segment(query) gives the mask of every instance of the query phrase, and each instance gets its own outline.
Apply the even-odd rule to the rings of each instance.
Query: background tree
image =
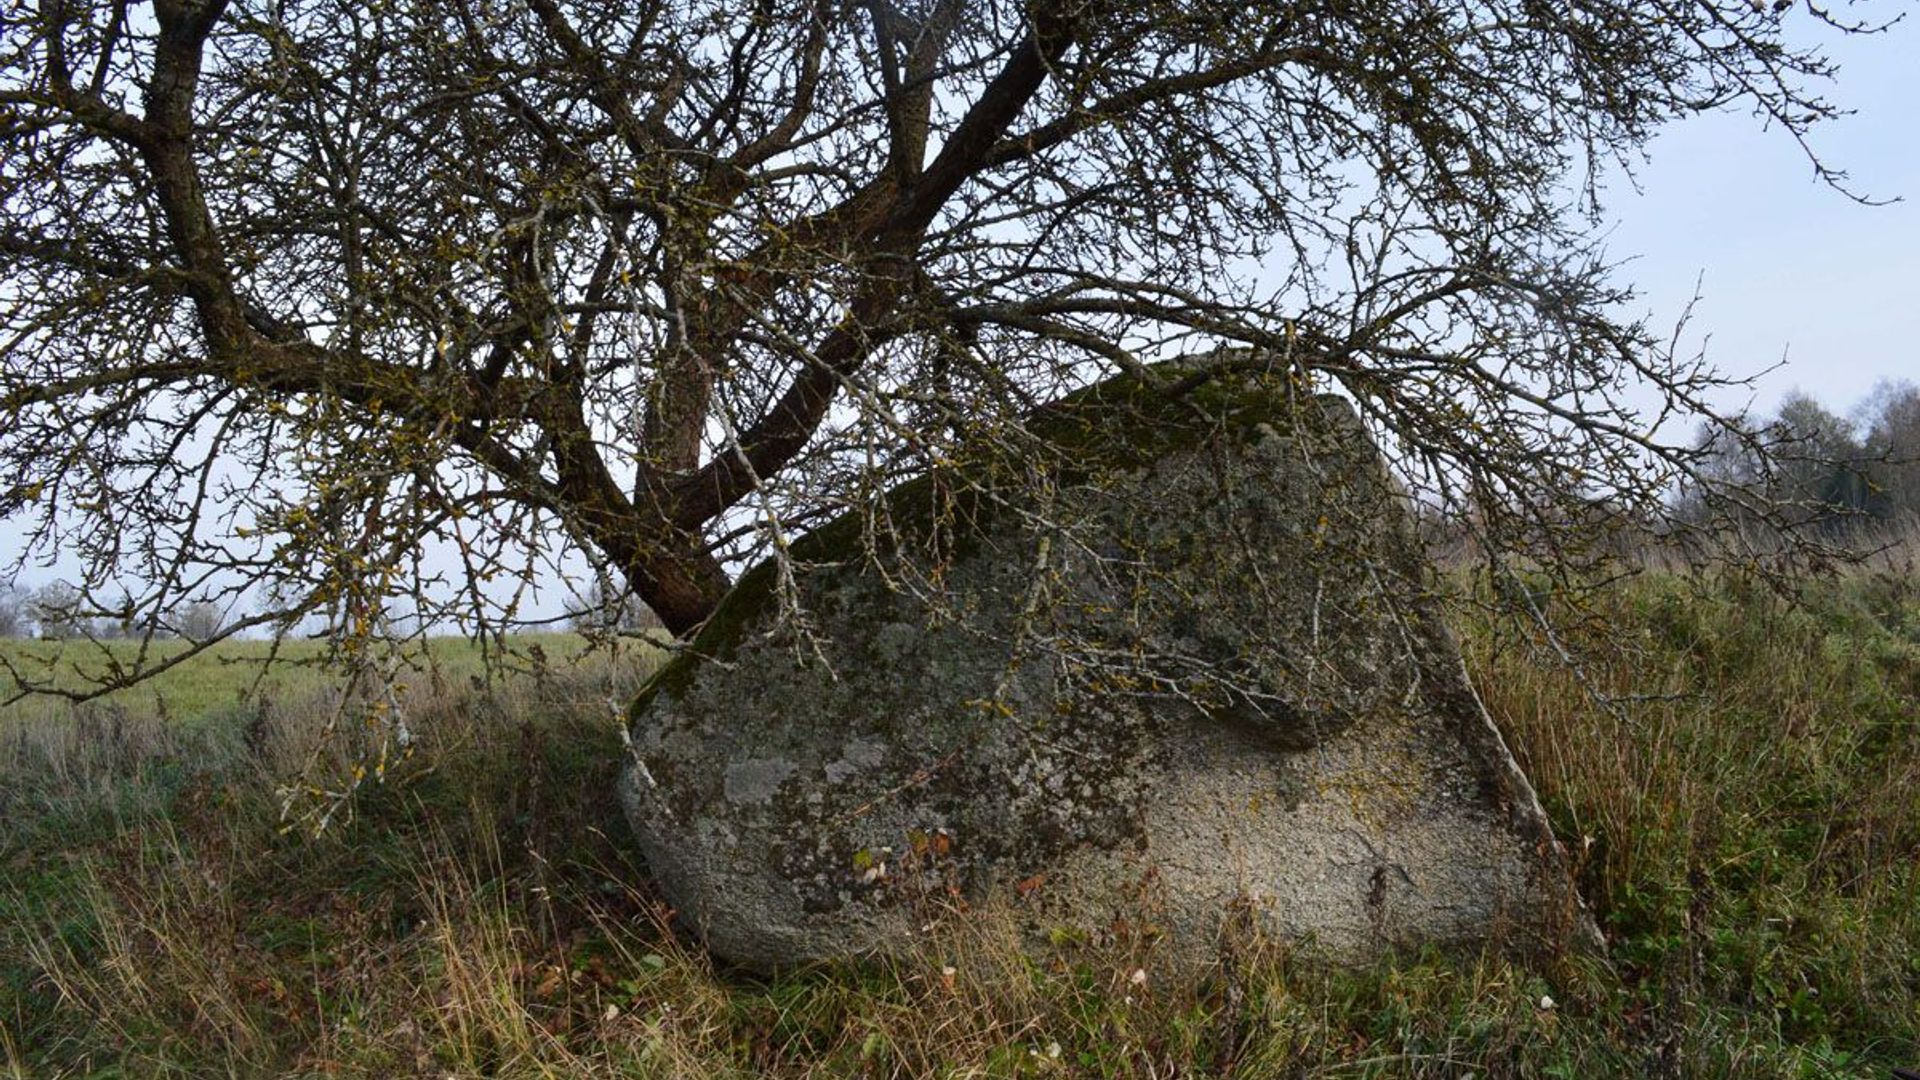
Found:
[[[1775,458],[1778,465],[1772,496],[1791,505],[1800,517],[1838,522],[1847,517],[1867,514],[1872,497],[1865,454],[1853,422],[1835,414],[1804,392],[1795,391],[1781,404],[1773,425],[1779,437]]]
[[[46,640],[63,640],[86,636],[90,628],[90,621],[84,613],[84,599],[79,589],[63,582],[53,582],[41,587],[33,592],[28,608],[39,637]]]
[[[587,594],[569,603],[569,622],[576,631],[589,634],[624,633],[637,633],[662,627],[660,620],[639,598],[604,575],[595,578]]]
[[[186,604],[171,622],[174,634],[191,642],[204,642],[218,638],[227,620],[219,606],[209,601],[202,600]]]
[[[1150,374],[1145,362],[1185,351],[1352,397],[1411,483],[1436,505],[1481,507],[1487,550],[1568,558],[1598,490],[1631,522],[1666,512],[1665,490],[1712,455],[1643,418],[1704,416],[1722,377],[1619,316],[1626,298],[1586,240],[1604,170],[1627,164],[1660,124],[1702,110],[1738,105],[1799,138],[1836,110],[1812,90],[1831,68],[1785,33],[1843,28],[1821,7],[1728,0],[1406,3],[1395,0],[1084,0],[1052,5],[973,0],[652,0],[615,6],[544,0],[162,0],[148,4],[43,0],[0,43],[0,473],[0,510],[31,530],[26,552],[78,554],[90,588],[135,584],[134,624],[201,594],[226,606],[257,584],[284,601],[221,632],[321,615],[340,633],[366,632],[397,590],[438,597],[420,616],[495,627],[516,618],[526,597],[502,588],[577,550],[615,571],[678,634],[708,616],[741,561],[783,551],[792,532],[988,440],[1019,453],[1034,404],[1120,370],[1186,394],[1207,373]],[[1749,496],[1698,475],[1708,499]],[[1758,450],[1755,435],[1709,418],[1727,437]]]
[[[1720,492],[1737,491],[1766,514],[1746,516],[1743,525],[1781,539],[1781,534],[1802,526],[1837,535],[1868,528],[1904,527],[1920,512],[1920,390],[1907,383],[1883,383],[1858,407],[1853,420],[1839,415],[1800,389],[1788,394],[1773,415],[1749,422],[1745,427],[1758,438],[1746,443],[1703,428],[1698,440],[1709,456],[1695,469],[1696,479],[1679,490],[1678,518],[1693,524],[1704,524],[1715,510],[1697,477],[1709,477]]]
[[[27,635],[30,629],[30,623],[24,599],[12,585],[0,586],[0,638],[19,638]]]
[[[1909,382],[1888,382],[1879,386],[1863,408],[1864,455],[1868,461],[1876,505],[1879,515],[1907,525],[1920,525],[1920,388]]]

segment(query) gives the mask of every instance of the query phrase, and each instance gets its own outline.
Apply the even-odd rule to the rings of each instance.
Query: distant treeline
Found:
[[[220,607],[208,601],[193,601],[159,618],[119,618],[91,611],[79,591],[63,582],[55,582],[37,589],[23,590],[0,584],[0,638],[34,637],[53,640],[81,638],[108,639],[152,636],[203,641],[216,636],[227,623]]]
[[[1783,523],[1840,531],[1865,525],[1905,523],[1920,516],[1920,389],[1910,382],[1883,383],[1849,416],[1838,415],[1801,390],[1790,394],[1772,417],[1759,417],[1748,428],[1767,452],[1724,435],[1702,444],[1710,453],[1703,472],[1711,484],[1724,490],[1747,490],[1760,497],[1755,503],[1775,507]],[[1707,501],[1696,487],[1679,492],[1680,516],[1697,520],[1707,516]]]
[[[21,589],[0,583],[0,638],[79,639],[105,640],[153,637],[206,641],[230,626],[228,614],[217,604],[207,600],[190,601],[157,617],[144,613],[135,619],[102,611],[97,603],[69,584],[57,581],[35,589]],[[637,597],[598,575],[587,592],[576,595],[567,607],[566,624],[583,634],[635,634],[660,629],[660,619]]]

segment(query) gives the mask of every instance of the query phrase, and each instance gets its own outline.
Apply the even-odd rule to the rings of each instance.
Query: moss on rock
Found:
[[[1291,427],[1302,400],[1290,378],[1269,374],[1226,374],[1182,389],[1182,377],[1193,370],[1179,361],[1152,366],[1148,378],[1125,372],[1036,409],[1019,431],[996,439],[989,431],[976,432],[972,448],[941,469],[898,484],[886,493],[880,515],[894,531],[879,538],[884,544],[919,538],[945,525],[962,547],[992,525],[997,497],[1030,481],[1034,465],[1047,469],[1060,484],[1083,483],[1101,473],[1138,468],[1176,452],[1194,449],[1214,440],[1241,442],[1263,427]],[[629,709],[629,720],[642,715],[657,694],[682,695],[702,662],[730,658],[744,635],[774,603],[779,571],[777,560],[767,559],[744,573],[683,648],[639,690]],[[812,530],[789,545],[789,556],[795,564],[825,564],[866,557],[861,545],[872,511],[854,509]]]
[[[1498,925],[1540,931],[1578,916],[1545,819],[1472,694],[1449,636],[1429,606],[1407,516],[1350,407],[1263,375],[1186,384],[1175,371],[1110,380],[1031,413],[1018,438],[982,431],[959,460],[809,534],[790,548],[795,589],[816,639],[803,643],[756,631],[775,628],[780,564],[757,566],[635,704],[624,803],[662,890],[720,954],[762,969],[874,948],[911,936],[928,916],[926,898],[1017,896],[1040,923],[1096,935],[1119,923],[1160,925],[1188,956],[1210,944],[1229,907],[1261,912],[1273,928],[1357,958],[1396,943],[1482,940]]]

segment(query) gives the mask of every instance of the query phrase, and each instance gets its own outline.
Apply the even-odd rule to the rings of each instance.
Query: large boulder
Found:
[[[1205,958],[1228,920],[1247,920],[1341,960],[1363,960],[1391,947],[1424,943],[1550,947],[1592,935],[1538,801],[1476,698],[1434,602],[1403,501],[1347,402],[1291,393],[1285,380],[1234,376],[1179,395],[1124,377],[1046,409],[1033,422],[1040,448],[996,453],[912,483],[791,546],[790,558],[749,572],[686,651],[646,688],[634,708],[623,801],[661,890],[717,954],[761,970],[901,944],[920,931],[931,908],[1006,902],[1035,929],[1089,936],[1147,928],[1180,957]]]

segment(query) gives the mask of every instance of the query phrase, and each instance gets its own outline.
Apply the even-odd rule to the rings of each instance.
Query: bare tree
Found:
[[[187,604],[173,621],[175,634],[192,642],[205,642],[217,639],[226,621],[225,616],[217,604],[202,600]]]
[[[636,596],[603,575],[596,577],[586,595],[569,604],[570,623],[575,630],[585,634],[637,633],[662,627],[661,620]]]
[[[1722,376],[1619,315],[1626,297],[1587,238],[1605,169],[1627,166],[1660,124],[1727,105],[1754,110],[1795,139],[1837,110],[1811,90],[1832,68],[1788,34],[1848,31],[1821,7],[1728,0],[1406,3],[1395,0],[1075,0],[1055,5],[978,0],[657,0],[607,5],[545,0],[158,0],[153,4],[45,0],[0,43],[0,464],[0,512],[30,527],[29,553],[77,553],[95,582],[140,585],[125,618],[142,626],[190,595],[231,602],[257,584],[282,602],[220,632],[323,615],[342,634],[380,625],[387,598],[407,590],[488,627],[512,621],[525,598],[489,591],[577,551],[621,576],[674,633],[710,615],[737,567],[906,474],[940,467],[985,441],[1019,450],[1035,404],[1119,371],[1175,396],[1230,367],[1348,396],[1432,504],[1480,507],[1491,546],[1564,559],[1599,490],[1625,521],[1664,513],[1663,493],[1706,455],[1642,416],[1705,417],[1734,440],[1755,440],[1708,410]],[[421,553],[438,544],[453,569],[437,593]],[[1171,374],[1148,363],[1183,352],[1214,358]]]
[[[1708,478],[1721,491],[1742,490],[1774,530],[1801,527],[1841,534],[1866,527],[1859,538],[1872,543],[1887,524],[1902,524],[1920,510],[1920,391],[1910,384],[1886,382],[1856,408],[1853,420],[1838,414],[1801,389],[1791,392],[1770,417],[1762,417],[1747,425],[1759,440],[1744,442],[1704,429],[1700,445],[1710,453],[1695,469],[1694,483],[1681,488],[1677,516],[1699,524],[1711,516],[1714,506],[1701,478]]]
[[[29,620],[24,599],[12,585],[0,586],[0,639],[8,639],[26,636],[29,629]]]
[[[1863,409],[1864,450],[1870,460],[1875,499],[1880,516],[1910,523],[1920,519],[1920,388],[1909,382],[1889,383],[1879,385]]]
[[[87,636],[91,622],[84,614],[84,599],[79,589],[63,582],[53,582],[35,590],[29,603],[29,609],[39,637],[48,640],[63,640]]]

